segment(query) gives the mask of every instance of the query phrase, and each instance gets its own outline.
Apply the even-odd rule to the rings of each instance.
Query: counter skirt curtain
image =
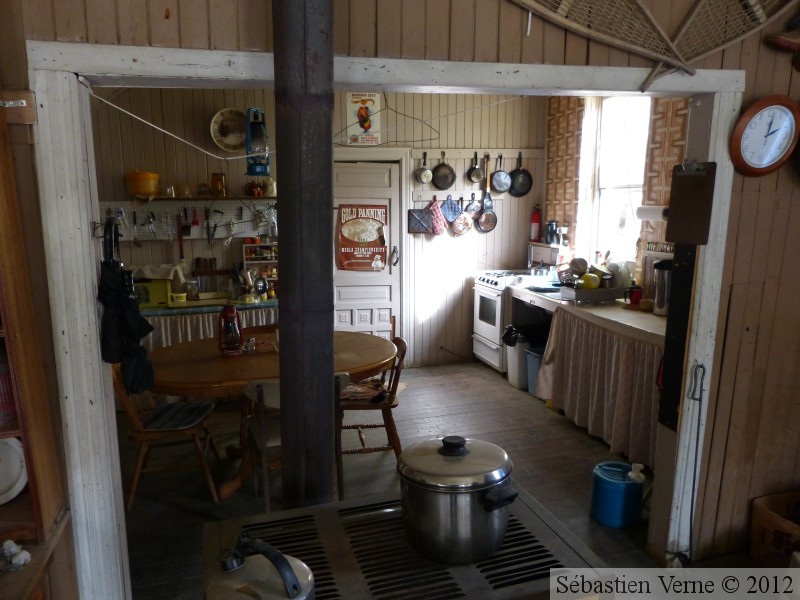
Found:
[[[552,408],[561,409],[568,418],[594,435],[600,437],[610,445],[611,452],[624,454],[630,461],[653,466],[655,457],[659,393],[655,383],[663,351],[662,346],[604,328],[562,308],[557,308],[553,315],[551,330],[538,375],[536,396],[551,401]]]
[[[179,315],[157,316],[146,317],[155,330],[141,342],[146,346],[149,351],[155,348],[171,345],[177,343],[209,338],[217,335],[218,312],[208,312],[210,313]],[[278,308],[269,307],[244,310],[239,311],[243,327],[248,327],[278,323]]]

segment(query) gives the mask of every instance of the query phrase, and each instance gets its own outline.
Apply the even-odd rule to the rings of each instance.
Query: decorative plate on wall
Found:
[[[0,439],[0,505],[4,504],[14,499],[23,489],[28,481],[23,449],[19,440],[15,438]]]
[[[211,135],[213,140],[219,148],[229,152],[235,152],[243,150],[245,146],[247,121],[247,117],[245,113],[236,109],[230,108],[226,108],[221,110],[215,114],[211,121],[210,128]]]

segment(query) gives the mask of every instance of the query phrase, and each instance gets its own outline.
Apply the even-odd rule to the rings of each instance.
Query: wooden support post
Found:
[[[333,273],[332,178],[333,49],[331,0],[275,0],[273,4],[276,123],[275,151],[280,179],[280,193],[277,202],[280,243],[279,269],[281,273],[280,322],[282,457],[282,491],[284,507],[294,507],[333,501],[334,497]]]

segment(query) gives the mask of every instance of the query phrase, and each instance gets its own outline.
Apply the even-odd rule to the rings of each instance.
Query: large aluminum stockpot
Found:
[[[508,523],[509,506],[519,494],[511,485],[510,474],[513,464],[503,449],[488,442],[456,436],[446,436],[410,446],[403,450],[398,460],[397,468],[401,478],[402,503],[405,527],[411,543],[420,552],[433,559],[452,564],[465,564],[483,560],[498,551],[503,543]]]

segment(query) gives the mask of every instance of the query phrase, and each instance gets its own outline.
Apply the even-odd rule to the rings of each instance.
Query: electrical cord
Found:
[[[693,533],[696,492],[696,486],[700,448],[700,431],[702,411],[701,412],[703,395],[704,381],[706,370],[703,364],[697,363],[693,369],[692,382],[692,387],[688,397],[698,403],[696,428],[695,437],[695,443],[694,462],[692,474],[692,489],[690,510],[689,537],[689,543],[688,552],[691,554],[693,546]],[[687,556],[686,560],[691,563]]]

